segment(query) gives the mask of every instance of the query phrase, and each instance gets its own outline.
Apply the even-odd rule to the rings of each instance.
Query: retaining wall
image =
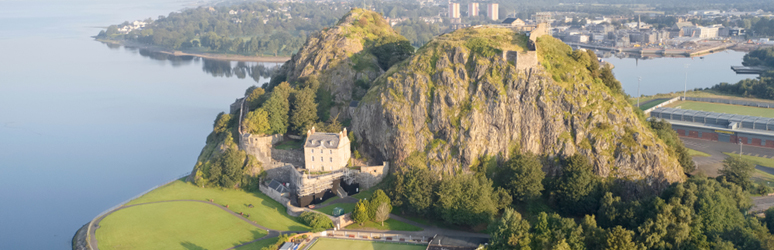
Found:
[[[659,108],[667,105],[680,100],[683,98],[680,96],[678,97],[676,97],[662,103],[648,109],[644,111],[645,116],[646,115],[649,115],[650,113],[651,112],[657,108]]]

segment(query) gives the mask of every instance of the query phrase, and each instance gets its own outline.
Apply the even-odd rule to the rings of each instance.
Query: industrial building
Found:
[[[651,118],[663,119],[671,123],[673,128],[680,136],[703,139],[713,141],[736,143],[740,143],[748,145],[774,148],[774,119],[769,118],[709,112],[661,107],[663,108],[657,108],[650,112]]]

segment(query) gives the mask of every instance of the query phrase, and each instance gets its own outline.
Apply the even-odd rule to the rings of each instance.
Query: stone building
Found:
[[[319,172],[334,171],[346,167],[351,156],[350,146],[350,142],[347,136],[346,127],[340,133],[334,133],[316,132],[314,127],[307,132],[307,137],[304,148],[305,169],[314,172]]]

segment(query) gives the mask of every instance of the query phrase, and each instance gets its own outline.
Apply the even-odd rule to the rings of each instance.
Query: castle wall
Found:
[[[262,163],[264,169],[272,167],[270,163],[272,162],[272,146],[278,143],[283,141],[282,135],[271,135],[261,136],[248,133],[241,133],[238,145],[239,149],[245,151],[249,155],[256,157],[256,159]]]

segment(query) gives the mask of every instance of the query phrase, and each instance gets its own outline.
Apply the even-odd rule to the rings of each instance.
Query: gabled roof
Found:
[[[338,148],[339,142],[339,135],[335,133],[316,132],[308,136],[304,147],[317,147],[334,148]]]
[[[518,18],[506,18],[503,22],[503,24],[513,24],[513,23],[518,21],[523,22],[524,22],[524,21]]]

